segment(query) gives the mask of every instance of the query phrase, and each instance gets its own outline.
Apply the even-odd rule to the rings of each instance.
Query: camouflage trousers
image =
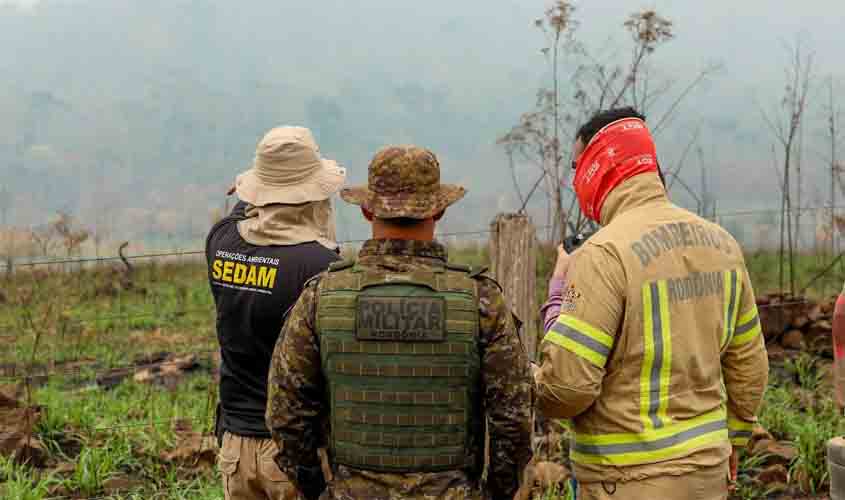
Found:
[[[578,483],[578,500],[649,500],[653,499],[670,500],[724,500],[728,498],[729,471],[727,462],[721,465],[702,469],[692,473],[676,476],[662,476],[636,481],[614,483],[608,482]]]
[[[303,498],[286,476],[278,467],[273,459],[279,449],[271,439],[259,439],[239,436],[226,432],[223,437],[222,445],[218,459],[218,463],[223,480],[225,500],[299,500]]]

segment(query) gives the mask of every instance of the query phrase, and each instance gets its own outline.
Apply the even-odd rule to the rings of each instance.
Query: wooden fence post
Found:
[[[538,311],[536,293],[536,264],[537,256],[536,229],[527,215],[521,214],[499,214],[491,225],[491,234],[489,244],[492,276],[501,284],[508,305],[523,323],[522,332],[522,341],[532,361],[536,359],[538,320]]]

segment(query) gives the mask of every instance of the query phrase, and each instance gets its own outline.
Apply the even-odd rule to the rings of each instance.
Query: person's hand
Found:
[[[532,378],[536,379],[537,375],[538,374],[540,370],[540,366],[536,363],[532,361],[530,361],[530,367]]]
[[[568,269],[571,256],[567,253],[562,244],[557,247],[557,259],[553,273],[553,277],[560,279],[564,279],[566,275]]]
[[[733,447],[731,455],[729,460],[730,476],[730,483],[728,489],[730,491],[734,491],[736,488],[736,484],[738,473],[739,451],[738,447]]]

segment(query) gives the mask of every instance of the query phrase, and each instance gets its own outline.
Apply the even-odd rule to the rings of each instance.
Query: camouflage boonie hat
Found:
[[[345,188],[340,193],[341,198],[349,203],[361,206],[378,218],[386,219],[402,217],[406,218],[423,219],[434,216],[463,197],[466,191],[463,187],[449,184],[440,184],[440,167],[436,156],[429,150],[415,146],[389,146],[379,151],[370,162],[368,172],[368,185]]]

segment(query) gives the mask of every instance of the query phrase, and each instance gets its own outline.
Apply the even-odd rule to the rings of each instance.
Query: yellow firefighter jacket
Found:
[[[536,375],[538,409],[549,418],[571,418],[574,435],[569,448],[577,479],[582,482],[639,480],[654,476],[677,475],[724,463],[733,445],[747,444],[768,378],[768,362],[752,287],[739,245],[728,231],[670,203],[656,174],[642,174],[625,181],[610,194],[600,214],[603,228],[573,255],[567,277],[560,317],[542,341],[542,363]]]

